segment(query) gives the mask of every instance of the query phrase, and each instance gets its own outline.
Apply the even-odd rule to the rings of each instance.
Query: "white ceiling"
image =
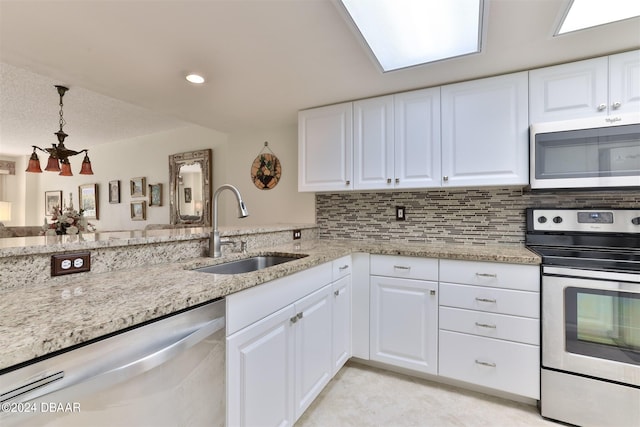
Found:
[[[487,33],[483,53],[384,74],[380,72],[332,0],[76,0],[0,0],[0,154],[29,154],[31,144],[45,146],[56,141],[53,132],[58,131],[58,96],[53,84],[71,87],[64,100],[65,131],[70,135],[66,144],[73,149],[87,148],[92,145],[159,132],[192,123],[224,132],[267,129],[295,124],[300,109],[526,69],[640,48],[640,17],[559,37],[551,37],[567,0],[488,0]],[[188,72],[198,72],[208,79],[203,86],[194,86],[183,79]]]

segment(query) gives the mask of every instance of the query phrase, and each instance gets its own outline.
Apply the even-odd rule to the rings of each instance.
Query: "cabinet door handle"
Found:
[[[303,312],[299,312],[296,316],[298,320],[303,318]]]
[[[443,181],[447,182],[449,179],[449,177],[447,176],[443,176]]]
[[[347,180],[346,183],[347,186],[351,185],[350,184],[350,180]]]
[[[475,325],[479,327],[485,328],[496,329],[497,327],[498,326],[494,325],[483,323],[475,322]]]
[[[404,266],[394,265],[394,269],[403,270],[409,270],[412,268],[410,267]]]
[[[298,319],[297,315],[294,315],[294,316],[290,318],[290,322],[292,323],[296,323]]]
[[[392,181],[391,178],[387,178],[387,184],[391,184]]]
[[[396,184],[399,184],[400,180],[399,178],[396,178],[395,181]]]
[[[337,296],[341,295],[340,294],[340,290],[336,290],[335,292],[334,290],[334,295]]]
[[[434,290],[430,290],[430,294],[431,296],[435,296],[436,295],[436,291]]]
[[[340,267],[339,268],[340,272],[341,271],[345,270],[349,268],[349,265],[345,265]]]
[[[476,297],[475,300],[479,302],[494,303],[495,303],[498,301],[495,299],[484,298]]]
[[[621,102],[615,102],[612,104],[612,108],[615,109],[619,109],[621,106]]]
[[[493,273],[480,273],[476,272],[475,275],[478,277],[484,277],[497,278],[497,274]]]
[[[475,359],[475,363],[479,365],[491,367],[495,368],[497,366],[496,363],[482,361],[477,359]]]
[[[598,111],[602,111],[606,109],[607,107],[607,105],[603,103],[604,104],[599,104],[597,108]]]

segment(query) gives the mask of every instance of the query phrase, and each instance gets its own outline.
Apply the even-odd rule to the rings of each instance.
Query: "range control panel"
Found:
[[[562,232],[566,231],[587,232],[626,233],[640,233],[640,210],[632,209],[532,209],[532,216],[529,220],[529,227],[536,231],[553,231]]]
[[[78,253],[56,254],[51,256],[51,276],[57,276],[90,271],[90,252],[82,252]]]

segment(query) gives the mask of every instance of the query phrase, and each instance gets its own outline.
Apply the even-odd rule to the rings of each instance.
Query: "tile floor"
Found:
[[[562,426],[540,417],[537,407],[506,400],[438,383],[415,378],[355,363],[350,361],[328,385],[298,421],[294,427],[425,427],[429,426],[438,427],[456,426],[461,427],[501,427]]]

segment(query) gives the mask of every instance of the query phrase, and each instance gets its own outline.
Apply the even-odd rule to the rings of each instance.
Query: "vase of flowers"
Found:
[[[84,232],[88,232],[95,231],[95,226],[87,221],[87,220],[83,215],[83,210],[77,211],[71,207],[63,211],[59,208],[55,207],[52,212],[52,222],[48,223],[45,218],[45,224],[43,225],[41,235],[75,235]]]

